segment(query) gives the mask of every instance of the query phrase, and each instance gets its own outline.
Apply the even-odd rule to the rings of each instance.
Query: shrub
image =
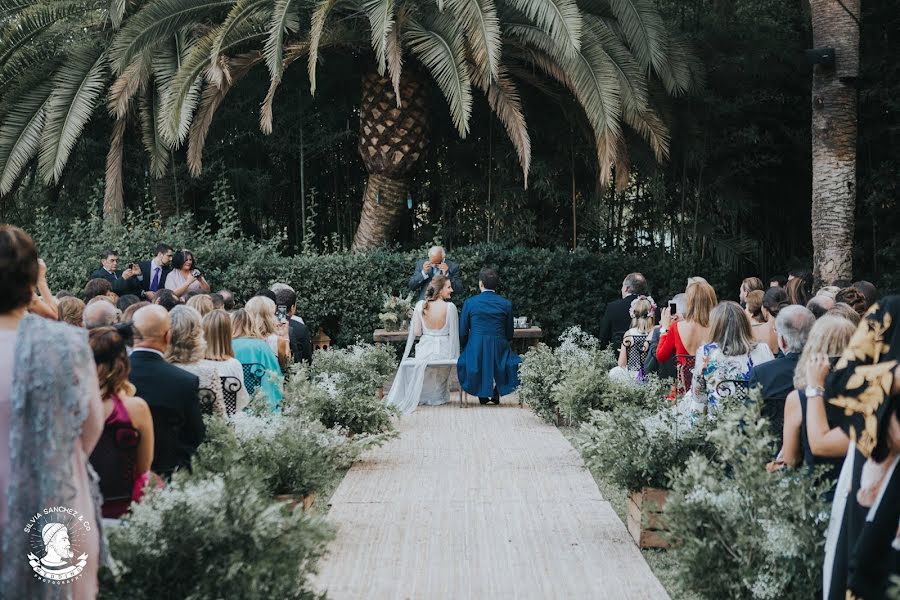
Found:
[[[323,382],[327,380],[343,395],[375,396],[379,388],[387,382],[397,368],[397,363],[393,350],[387,346],[376,346],[358,340],[355,344],[345,349],[335,349],[325,352],[319,352],[314,355],[310,373],[313,380]]]
[[[331,530],[325,523],[285,509],[255,482],[251,473],[233,469],[228,475],[202,479],[176,478],[166,489],[148,494],[141,503],[135,504],[120,526],[108,529],[109,547],[116,568],[102,573],[101,598],[130,599],[183,598],[187,599],[220,598],[264,599],[269,598],[311,599],[321,597],[313,590],[310,579],[332,536]]]
[[[747,405],[739,404],[719,412],[709,436],[715,450],[715,458],[696,453],[690,457],[684,469],[675,476],[664,514],[674,546],[672,550],[680,584],[686,589],[704,598],[768,599],[811,598],[820,587],[824,537],[828,516],[823,495],[829,485],[801,469],[791,469],[769,474],[765,467],[771,456],[772,439],[767,421],[759,416],[759,402]]]
[[[540,417],[551,422],[555,420],[557,407],[554,389],[560,379],[560,362],[553,350],[542,343],[532,348],[523,356],[519,371],[520,385],[518,391],[519,399],[533,409]]]

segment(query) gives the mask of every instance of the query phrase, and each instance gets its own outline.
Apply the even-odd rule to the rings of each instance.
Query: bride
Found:
[[[455,305],[450,300],[453,290],[450,280],[444,275],[438,274],[433,277],[427,289],[425,298],[416,305],[403,358],[387,399],[387,403],[395,406],[404,414],[412,412],[418,404],[439,405],[449,402],[449,383],[455,361],[459,356],[458,314]],[[444,362],[446,366],[427,366],[437,361]],[[415,358],[409,356],[415,343]],[[416,344],[416,336],[422,336]]]

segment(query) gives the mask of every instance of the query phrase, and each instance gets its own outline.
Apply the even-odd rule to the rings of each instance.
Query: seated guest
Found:
[[[757,364],[752,370],[750,378],[750,389],[760,388],[763,404],[762,413],[768,420],[780,447],[784,413],[784,404],[788,395],[794,388],[794,377],[800,354],[803,350],[815,321],[814,315],[804,307],[792,305],[780,311],[776,319],[776,328],[781,356],[764,364]]]
[[[812,312],[816,319],[820,318],[829,311],[833,307],[835,303],[833,298],[820,293],[809,300],[806,307]]]
[[[235,309],[234,294],[230,290],[224,289],[216,293],[222,297],[224,305],[223,309],[229,312]]]
[[[419,260],[416,264],[414,271],[408,282],[408,289],[416,295],[418,300],[424,300],[426,291],[431,280],[436,274],[441,274],[450,279],[452,288],[460,292],[464,289],[458,267],[455,263],[446,261],[445,250],[440,246],[433,246],[429,251],[428,259]]]
[[[300,317],[296,315],[297,294],[291,289],[287,288],[276,291],[276,299],[277,305],[287,307],[287,313],[289,329],[289,338],[291,354],[294,364],[303,361],[311,363],[312,357],[311,332]]]
[[[848,320],[834,315],[827,315],[819,319],[811,329],[807,343],[799,359],[793,381],[794,389],[787,398],[784,411],[783,440],[780,459],[784,464],[794,467],[803,462],[811,472],[816,465],[826,465],[828,469],[827,477],[835,482],[850,440],[839,428],[832,429],[828,424],[824,406],[820,397],[809,399],[805,393],[808,384],[807,373],[815,356],[824,355],[835,359],[841,355],[857,328]]]
[[[656,354],[658,361],[665,362],[675,358],[682,377],[678,384],[685,390],[690,390],[695,353],[699,347],[710,339],[710,314],[717,302],[715,291],[708,283],[697,282],[688,286],[686,293],[686,309],[683,319],[676,315],[671,315],[669,307],[662,309],[660,336]]]
[[[213,302],[209,295],[205,294],[198,294],[189,298],[186,304],[199,312],[202,317],[214,310]]]
[[[201,411],[205,414],[213,414],[224,417],[226,413],[221,381],[216,370],[202,362],[206,353],[206,344],[199,312],[185,304],[173,308],[170,313],[171,325],[170,343],[164,356],[170,363],[197,376],[199,380]]]
[[[150,260],[140,262],[139,266],[141,273],[141,285],[142,297],[150,302],[154,301],[157,291],[163,289],[168,275],[171,270],[171,262],[174,255],[174,251],[172,247],[164,243],[160,243],[155,246],[154,258]]]
[[[153,417],[154,433],[154,457],[151,469],[165,478],[169,477],[176,468],[190,467],[191,458],[204,439],[205,429],[198,399],[199,381],[197,376],[166,362],[164,354],[167,350],[171,334],[169,313],[160,306],[151,305],[139,309],[134,315],[134,348],[130,356],[131,368],[129,379],[136,389],[135,393],[146,401]]]
[[[724,399],[729,396],[741,397],[748,381],[750,373],[755,366],[771,361],[774,357],[766,344],[754,342],[751,334],[749,321],[740,306],[734,302],[722,302],[715,307],[710,316],[710,342],[701,346],[697,351],[691,391],[692,402],[691,407],[692,412],[714,414]]]
[[[196,266],[193,253],[189,250],[184,249],[175,253],[172,263],[172,269],[166,277],[165,288],[173,291],[175,295],[185,301],[188,291],[194,291],[207,294],[211,288],[204,278],[203,274]]]
[[[122,315],[121,322],[126,323],[131,323],[133,320],[134,313],[142,307],[152,305],[146,301],[140,301],[140,302],[133,304],[126,309],[125,310]]]
[[[214,310],[225,310],[225,304],[224,297],[219,293],[213,293],[209,295]]]
[[[660,378],[669,379],[674,379],[677,375],[676,361],[674,356],[667,361],[662,362],[658,361],[656,356],[661,333],[661,326],[655,326],[648,341],[647,355],[644,364],[644,373],[656,373]],[[674,316],[675,320],[683,319],[686,311],[686,293],[679,293],[672,298],[667,305],[675,304],[677,309]]]
[[[825,296],[833,300],[841,288],[832,285],[830,286],[825,286],[821,288],[817,291],[816,296]]]
[[[840,290],[848,287],[852,287],[852,283],[848,280],[844,279],[840,279],[832,282],[832,286],[836,287]]]
[[[150,470],[154,452],[154,439],[153,422],[149,407],[143,399],[135,396],[135,388],[128,380],[130,365],[126,350],[126,341],[115,327],[101,327],[90,331],[89,340],[95,361],[102,398],[105,420],[103,432],[90,457],[91,464],[100,477],[100,488],[103,495],[102,515],[106,518],[119,518],[127,511],[135,494],[135,483],[145,478],[145,474]]]
[[[239,309],[231,314],[233,339],[232,344],[235,357],[243,366],[245,375],[245,384],[250,395],[256,394],[257,389],[261,389],[264,396],[268,402],[272,412],[278,412],[282,396],[281,386],[283,375],[277,356],[260,332],[256,319],[244,309]],[[255,382],[251,376],[260,378]]]
[[[850,306],[844,303],[836,303],[828,312],[827,314],[833,314],[844,318],[850,321],[855,325],[859,325],[861,318],[860,314]]]
[[[804,287],[811,292],[814,282],[814,278],[812,272],[806,269],[792,269],[788,275],[788,283],[794,279],[800,279],[805,283]]]
[[[225,399],[226,410],[229,415],[241,410],[249,404],[250,398],[245,385],[242,365],[234,356],[232,344],[232,325],[230,316],[222,310],[215,310],[203,317],[202,322],[206,344],[206,350],[203,364],[216,370],[222,382],[223,392]]]
[[[58,300],[58,320],[62,321],[74,326],[79,327],[83,327],[83,314],[85,307],[85,303],[79,298],[72,296],[67,296]]]
[[[123,312],[130,306],[137,303],[142,302],[138,296],[131,294],[127,294],[120,297],[116,302],[116,306],[119,310]]]
[[[105,296],[111,294],[111,284],[106,279],[100,278],[95,278],[88,281],[83,291],[83,299],[85,303],[90,302],[94,297],[101,296]]]
[[[781,310],[789,306],[787,295],[783,288],[769,288],[764,295],[762,307],[762,311],[768,325],[768,345],[773,354],[779,352],[778,338],[775,327],[777,316]]]
[[[288,328],[287,323],[279,324],[275,318],[276,304],[266,296],[259,295],[252,298],[245,304],[245,310],[255,321],[260,337],[266,341],[278,358],[281,365],[285,366],[291,363],[290,343],[288,337]]]
[[[785,288],[788,298],[788,304],[795,305],[805,306],[809,300],[811,293],[811,286],[807,286],[807,283],[805,279],[796,276],[794,279],[789,280]]]
[[[630,328],[631,322],[630,310],[631,304],[639,295],[648,295],[647,282],[643,275],[639,273],[631,273],[625,277],[620,291],[621,299],[608,303],[600,326],[599,341],[602,348],[607,347],[611,342],[616,349],[621,345],[624,332]],[[453,284],[454,289],[462,289]]]
[[[98,327],[106,327],[114,325],[119,322],[121,313],[112,303],[100,300],[100,298],[96,298],[88,303],[83,312],[83,326],[88,329],[92,329]]]
[[[178,296],[176,296],[172,290],[164,289],[160,289],[155,295],[153,303],[161,306],[170,312],[174,307],[182,304],[182,302]]]
[[[75,294],[67,290],[59,290],[55,295],[56,299],[59,300],[65,297],[73,297],[76,295]]]
[[[867,306],[870,307],[879,299],[879,293],[875,285],[865,280],[861,280],[852,284],[852,287],[861,292],[865,298]]]
[[[777,287],[782,288],[787,284],[787,278],[781,275],[777,275],[770,278],[769,288]]]
[[[764,291],[760,290],[755,290],[747,294],[745,305],[745,313],[750,321],[751,327],[751,333],[755,341],[768,344],[769,339],[770,327],[763,312]]]
[[[260,297],[269,298],[274,303],[276,300],[276,296],[275,292],[268,288],[262,288],[255,293],[253,297]]]
[[[749,277],[744,279],[740,287],[739,300],[740,304],[745,305],[748,293],[755,291],[764,291],[764,286],[762,280],[757,277]]]
[[[127,269],[123,270],[118,270],[118,254],[115,250],[109,249],[104,249],[100,255],[101,268],[94,271],[90,276],[92,279],[97,278],[101,278],[110,282],[112,291],[120,295],[140,293],[140,282],[137,276],[141,274],[137,264],[129,264]]]
[[[647,341],[654,327],[656,306],[651,296],[639,296],[632,302],[630,313],[632,317],[631,326],[624,334],[622,344],[619,350],[618,365],[610,371],[609,376],[615,379],[639,379],[643,371],[644,359],[649,345]]]
[[[867,311],[869,306],[864,295],[857,289],[853,287],[842,288],[836,295],[835,298],[836,303],[843,303],[848,305],[862,317]]]

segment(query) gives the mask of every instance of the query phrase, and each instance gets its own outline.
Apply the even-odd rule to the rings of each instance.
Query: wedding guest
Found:
[[[450,279],[452,288],[461,293],[464,288],[457,264],[446,260],[446,254],[444,248],[440,246],[434,246],[429,249],[428,258],[417,261],[414,272],[408,282],[408,289],[416,295],[416,300],[424,300],[427,287],[432,277],[439,273]]]
[[[811,286],[807,286],[806,280],[802,278],[796,277],[788,282],[785,288],[788,298],[788,304],[805,306],[810,299],[811,291]]]
[[[762,310],[764,297],[764,291],[760,290],[755,290],[748,293],[746,297],[745,310],[751,325],[751,333],[755,341],[767,343],[768,345],[770,327],[766,321],[766,317]]]
[[[855,325],[859,325],[861,319],[861,315],[849,305],[844,303],[836,303],[828,312],[827,314],[833,314],[848,319]]]
[[[757,277],[749,277],[744,279],[740,287],[739,300],[742,305],[746,304],[747,295],[751,292],[759,290],[760,291],[764,291],[764,285],[761,279]]]
[[[771,361],[774,357],[766,344],[754,342],[751,334],[749,321],[738,303],[726,301],[717,305],[710,314],[710,342],[702,345],[697,351],[691,391],[692,401],[691,408],[692,412],[714,414],[728,395],[741,395],[740,382],[748,382],[751,370],[756,366]]]
[[[864,280],[860,280],[852,284],[852,287],[861,292],[865,298],[867,307],[870,307],[878,300],[879,296],[878,290],[874,284]]]
[[[203,364],[216,370],[222,382],[223,392],[225,398],[226,410],[229,415],[242,410],[249,404],[250,398],[245,385],[243,368],[240,362],[235,358],[232,343],[232,326],[231,317],[222,310],[215,310],[204,316],[202,320],[202,325],[205,339],[207,343]],[[230,402],[229,398],[234,398],[234,403]]]
[[[817,291],[816,296],[824,296],[834,300],[835,297],[838,291],[839,292],[841,288],[833,285],[829,286],[825,286],[821,288]]]
[[[848,287],[840,290],[836,295],[835,299],[836,303],[843,303],[850,306],[861,317],[865,314],[869,306],[864,295],[857,289],[852,287]]]
[[[205,437],[205,428],[199,402],[199,380],[197,376],[165,361],[164,354],[168,348],[171,332],[171,320],[168,312],[160,306],[150,305],[135,311],[133,324],[135,338],[133,351],[130,356],[131,368],[129,379],[136,389],[136,394],[146,401],[153,417],[154,429],[154,455],[152,470],[165,478],[169,477],[176,468],[189,468],[191,458]]]
[[[123,312],[121,320],[124,323],[129,323],[133,322],[134,313],[142,307],[152,305],[146,301],[141,301],[131,305]]]
[[[58,302],[58,320],[77,327],[83,327],[83,314],[85,307],[85,303],[79,298],[72,296],[68,296],[61,298]]]
[[[76,295],[70,291],[66,290],[59,290],[55,295],[55,297],[58,301],[65,297],[73,297]]]
[[[164,357],[172,364],[197,376],[199,380],[201,411],[205,414],[226,415],[223,391],[218,372],[212,367],[203,363],[206,352],[206,344],[199,312],[190,306],[181,305],[173,308],[170,313],[171,325],[171,337]]]
[[[139,268],[141,272],[141,283],[142,297],[150,302],[154,301],[157,291],[163,289],[168,275],[171,270],[171,262],[174,255],[174,251],[172,247],[167,244],[161,243],[156,245],[154,252],[156,254],[152,260],[139,262]]]
[[[188,291],[196,291],[202,293],[208,293],[210,288],[201,271],[196,268],[194,256],[190,250],[184,249],[175,253],[172,262],[172,269],[168,274],[165,281],[165,288],[172,290],[175,295],[183,300]]]
[[[94,297],[101,296],[108,296],[111,292],[111,284],[106,279],[100,278],[96,278],[88,281],[83,291],[83,300],[87,303],[91,301]]]
[[[120,295],[140,293],[140,283],[136,275],[140,275],[140,270],[136,264],[129,264],[127,269],[122,270],[118,270],[118,252],[112,249],[108,248],[102,251],[100,255],[101,267],[90,274],[90,279],[101,278],[110,282],[112,291]]]
[[[773,288],[766,290],[763,300],[762,311],[768,325],[768,345],[773,354],[779,352],[778,342],[778,338],[775,327],[777,316],[781,310],[789,305],[787,294],[782,287]]]
[[[225,305],[224,297],[219,293],[213,293],[209,295],[209,296],[213,306],[214,310],[226,310]]]
[[[786,285],[787,281],[786,277],[779,275],[770,278],[769,288],[775,287],[782,288]]]
[[[163,307],[168,311],[171,311],[174,307],[182,304],[181,300],[172,290],[164,289],[159,289],[155,296],[153,303]]]
[[[832,286],[836,287],[840,290],[848,287],[852,287],[852,283],[848,280],[844,279],[839,279],[832,282]]]
[[[817,319],[821,317],[829,311],[833,307],[835,303],[833,298],[820,293],[815,296],[808,301],[807,307]]]
[[[311,331],[296,313],[297,294],[291,289],[285,288],[276,292],[277,305],[287,307],[287,314],[289,329],[289,337],[291,354],[294,364],[303,361],[311,364],[312,358]]]
[[[826,478],[836,481],[843,457],[847,454],[849,439],[840,428],[831,428],[828,424],[825,408],[820,397],[807,398],[808,372],[813,366],[812,358],[822,354],[837,359],[843,352],[857,328],[849,321],[834,315],[827,315],[819,319],[811,329],[807,343],[799,359],[793,381],[794,389],[787,398],[784,412],[783,443],[780,455],[782,463],[794,467],[803,462],[811,472],[818,465],[827,465]],[[833,488],[829,493],[828,501],[833,495]]]
[[[78,550],[91,557],[80,576],[65,584],[65,593],[80,599],[94,598],[98,592],[97,572],[100,561],[100,513],[92,498],[92,486],[88,473],[88,458],[103,430],[103,411],[96,373],[85,331],[27,313],[39,279],[38,255],[32,239],[18,227],[0,224],[0,342],[0,595],[11,598],[45,598],[62,589],[37,579],[26,557],[35,550],[28,535],[22,533],[23,520],[45,507],[67,506],[92,523],[91,530],[82,529]]]
[[[102,301],[98,298],[88,303],[83,312],[83,326],[89,330],[98,327],[105,327],[114,325],[119,322],[121,314],[119,310],[110,302]]]
[[[643,369],[645,355],[649,346],[647,339],[650,335],[654,327],[656,306],[651,296],[638,296],[631,304],[630,313],[632,317],[631,328],[627,330],[623,336],[623,342],[619,349],[618,364],[610,371],[609,376],[615,379],[634,379],[638,378]]]
[[[276,303],[265,296],[254,296],[245,305],[246,312],[254,319],[260,337],[265,340],[276,355],[281,365],[287,365],[291,363],[290,343],[288,337],[288,328],[287,323],[279,324],[275,319]]]
[[[202,317],[214,310],[213,302],[210,296],[206,294],[197,294],[188,299],[186,304],[199,312]]]
[[[135,388],[128,380],[130,365],[126,349],[126,340],[117,328],[101,327],[92,330],[88,336],[95,361],[103,404],[103,413],[105,417],[103,432],[90,457],[91,464],[100,477],[100,488],[103,495],[102,513],[105,518],[119,518],[127,511],[135,494],[135,483],[144,480],[151,466],[154,452],[153,422],[149,407],[142,398],[135,396]]]
[[[774,435],[780,447],[783,427],[785,400],[794,387],[795,372],[799,359],[815,321],[814,315],[803,306],[791,305],[780,311],[776,319],[776,329],[781,356],[763,364],[756,364],[750,374],[749,389],[759,388],[763,404],[762,415],[768,419]]]
[[[58,306],[57,301],[50,289],[46,277],[46,265],[43,260],[38,258],[38,279],[36,287],[32,294],[32,298],[27,310],[31,313],[47,319],[54,320],[58,320]]]
[[[229,312],[235,309],[234,293],[227,289],[223,289],[216,293],[222,297],[224,305],[224,309]]]
[[[253,297],[262,297],[270,299],[273,303],[276,301],[276,297],[275,292],[268,288],[262,288],[255,293]]]
[[[254,395],[257,389],[261,389],[273,413],[278,412],[282,396],[281,386],[283,375],[277,356],[260,331],[256,319],[244,309],[239,309],[231,314],[232,322],[232,344],[235,358],[241,363],[245,371],[245,385],[250,396]],[[260,378],[258,382],[251,381],[247,370]],[[259,374],[253,373],[253,369],[259,369]]]
[[[690,389],[695,354],[700,346],[710,339],[710,314],[717,303],[715,291],[708,283],[697,282],[689,285],[686,291],[686,309],[683,320],[676,315],[671,314],[669,307],[665,307],[662,311],[660,337],[656,353],[658,361],[664,362],[675,358],[679,366],[682,379],[680,383],[684,389]]]
[[[662,362],[658,361],[656,356],[660,338],[661,330],[661,326],[657,325],[653,330],[649,339],[647,354],[644,364],[644,369],[645,373],[656,373],[660,378],[669,379],[673,379],[677,377],[676,361],[674,355],[668,361]],[[683,319],[686,309],[686,293],[679,293],[672,298],[667,305],[675,304],[677,309],[673,319]]]
[[[599,341],[601,347],[606,348],[611,342],[616,349],[621,345],[624,332],[631,327],[631,317],[629,313],[632,302],[640,295],[648,295],[648,286],[645,277],[640,273],[635,272],[627,275],[623,281],[620,293],[622,298],[608,303],[600,326]]]
[[[116,307],[123,312],[130,306],[137,303],[141,302],[140,298],[133,294],[127,294],[120,297],[116,303]]]

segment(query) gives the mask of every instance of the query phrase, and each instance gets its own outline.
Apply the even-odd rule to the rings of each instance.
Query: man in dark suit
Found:
[[[799,357],[805,345],[811,329],[815,322],[815,317],[809,309],[798,305],[791,305],[781,310],[777,316],[775,325],[779,346],[783,353],[781,357],[754,367],[750,373],[749,389],[760,388],[763,402],[762,413],[769,420],[773,434],[781,445],[783,433],[784,409],[786,398],[794,388],[793,379]]]
[[[605,314],[601,323],[599,339],[601,348],[605,348],[612,342],[614,350],[620,347],[624,333],[631,327],[630,309],[632,301],[641,295],[647,295],[647,281],[641,273],[631,273],[624,279],[621,290],[622,299],[611,302],[607,305]]]
[[[118,270],[118,252],[112,249],[105,249],[100,256],[101,267],[90,274],[90,279],[102,278],[110,282],[112,291],[119,295],[134,294],[140,294],[140,282],[136,276],[139,274],[139,270],[133,268],[133,264],[124,270]]]
[[[479,398],[481,404],[500,404],[500,396],[513,393],[519,385],[518,368],[521,361],[509,344],[513,340],[514,328],[511,302],[495,293],[500,280],[495,270],[486,267],[479,274],[480,294],[465,301],[459,323],[459,334],[461,351],[457,363],[457,373],[461,388],[467,393]]]
[[[153,259],[139,263],[141,274],[140,282],[141,282],[142,297],[152,302],[155,298],[156,292],[165,287],[166,278],[171,270],[171,263],[174,255],[174,251],[172,247],[163,243],[158,243],[155,249],[155,255]]]
[[[136,388],[136,394],[147,402],[153,419],[155,443],[152,470],[166,478],[177,468],[189,467],[191,458],[204,438],[205,430],[198,396],[199,382],[197,376],[166,362],[163,354],[169,345],[171,321],[168,312],[160,306],[153,305],[140,308],[134,315],[134,347],[130,356],[131,368],[129,379]]]
[[[457,264],[450,262],[445,262],[445,250],[439,246],[435,246],[430,249],[428,259],[421,260],[416,263],[415,271],[408,282],[408,289],[418,295],[417,300],[423,300],[429,283],[434,275],[439,273],[448,277],[454,290],[460,294],[464,290]]]
[[[285,306],[289,327],[289,339],[291,352],[294,363],[304,362],[311,364],[312,358],[311,332],[302,319],[296,313],[297,294],[293,289],[285,287],[280,289],[276,293],[276,305],[280,307]]]

